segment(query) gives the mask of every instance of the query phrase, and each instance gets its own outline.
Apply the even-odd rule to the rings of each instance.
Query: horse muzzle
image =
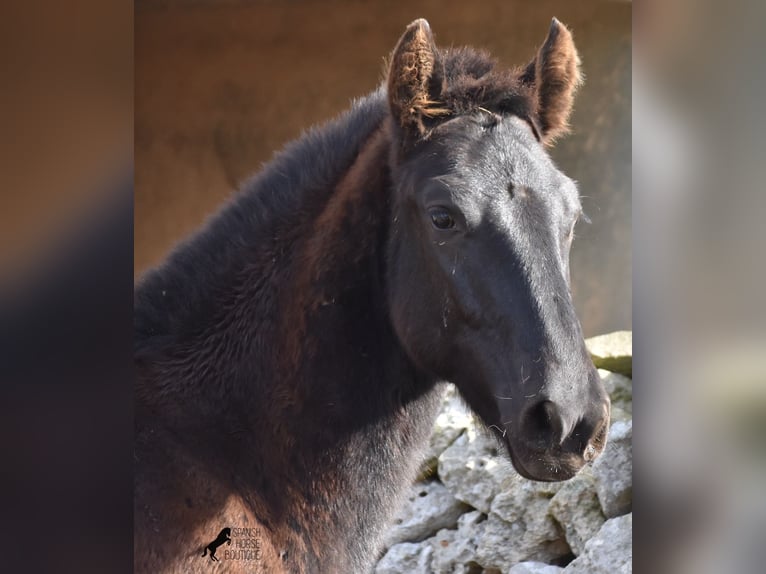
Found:
[[[603,402],[597,405],[573,424],[567,422],[565,414],[552,401],[542,401],[526,409],[522,417],[521,429],[519,433],[507,433],[506,441],[514,468],[524,477],[533,480],[550,482],[566,480],[573,477],[586,465],[594,461],[603,451],[606,445],[610,415],[610,402],[607,397]]]

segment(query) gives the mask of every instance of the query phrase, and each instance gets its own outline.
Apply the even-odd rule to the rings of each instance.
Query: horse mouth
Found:
[[[605,449],[609,430],[611,405],[607,398],[603,406],[603,410],[594,430],[583,418],[566,433],[566,437],[558,441],[544,440],[537,440],[534,435],[525,437],[514,436],[510,433],[496,433],[496,437],[505,445],[515,470],[522,476],[528,479],[543,482],[556,482],[569,480],[579,473],[584,467],[592,463]],[[492,425],[493,430],[499,431],[497,425]]]
[[[602,452],[605,445],[605,440],[596,446],[589,446],[580,454],[554,449],[538,450],[529,448],[518,444],[514,445],[507,437],[504,441],[509,452],[512,464],[517,472],[526,479],[542,482],[557,482],[569,480],[578,474],[582,468],[589,464]]]
[[[568,480],[576,475],[585,464],[584,460],[580,461],[576,455],[568,455],[562,458],[554,457],[543,453],[525,457],[524,463],[519,456],[511,455],[512,463],[516,471],[525,478],[536,481],[545,482],[555,482]]]

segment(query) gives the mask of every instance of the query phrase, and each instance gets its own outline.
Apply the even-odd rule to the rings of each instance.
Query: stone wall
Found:
[[[516,473],[499,445],[461,400],[454,386],[445,385],[442,409],[435,423],[419,481],[415,483],[387,536],[384,552],[375,569],[374,574],[448,574],[556,574],[623,574],[632,572],[632,388],[631,333],[619,332],[589,340],[588,345],[596,365],[612,369],[598,369],[612,400],[612,421],[607,445],[601,457],[571,480],[561,483],[543,483],[526,480]]]

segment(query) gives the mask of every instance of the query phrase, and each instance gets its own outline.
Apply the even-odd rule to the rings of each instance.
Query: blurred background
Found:
[[[246,179],[284,145],[312,125],[328,120],[347,108],[351,99],[371,92],[383,78],[383,63],[408,23],[418,17],[428,18],[440,46],[469,45],[486,49],[508,67],[528,62],[544,39],[553,15],[572,29],[586,78],[575,104],[572,135],[561,140],[551,153],[561,169],[579,183],[585,210],[593,224],[578,226],[571,262],[574,298],[587,336],[631,327],[631,4],[627,2],[488,0],[478,3],[455,0],[398,1],[369,3],[348,0],[272,2],[199,0],[139,0],[135,11],[135,274],[161,261],[177,241],[196,229]]]
[[[132,572],[132,288],[133,4],[131,0],[30,0],[0,3],[0,313],[0,458],[0,537],[15,549],[2,563],[3,572],[111,573]]]
[[[132,172],[133,131],[133,9],[130,0],[76,0],[64,3],[47,0],[32,1],[4,3],[0,7],[0,34],[2,38],[0,53],[0,212],[0,284],[19,275],[57,242],[60,236],[86,210],[99,208],[117,178],[126,179]]]

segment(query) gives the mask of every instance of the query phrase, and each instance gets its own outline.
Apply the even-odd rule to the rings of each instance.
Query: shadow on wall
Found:
[[[572,28],[587,79],[577,99],[572,122],[574,132],[553,150],[554,159],[566,174],[578,181],[585,210],[594,223],[580,226],[572,254],[573,291],[586,336],[613,330],[631,328],[631,4],[613,2],[535,2],[492,0],[476,5],[456,0],[358,3],[347,0],[246,3],[238,2],[145,0],[136,3],[135,74],[135,270],[137,274],[160,261],[177,241],[191,232],[278,149],[313,124],[329,119],[346,108],[350,100],[374,89],[382,77],[383,63],[407,22],[422,16],[430,21],[439,45],[471,45],[487,49],[508,66],[528,62],[554,15]]]

